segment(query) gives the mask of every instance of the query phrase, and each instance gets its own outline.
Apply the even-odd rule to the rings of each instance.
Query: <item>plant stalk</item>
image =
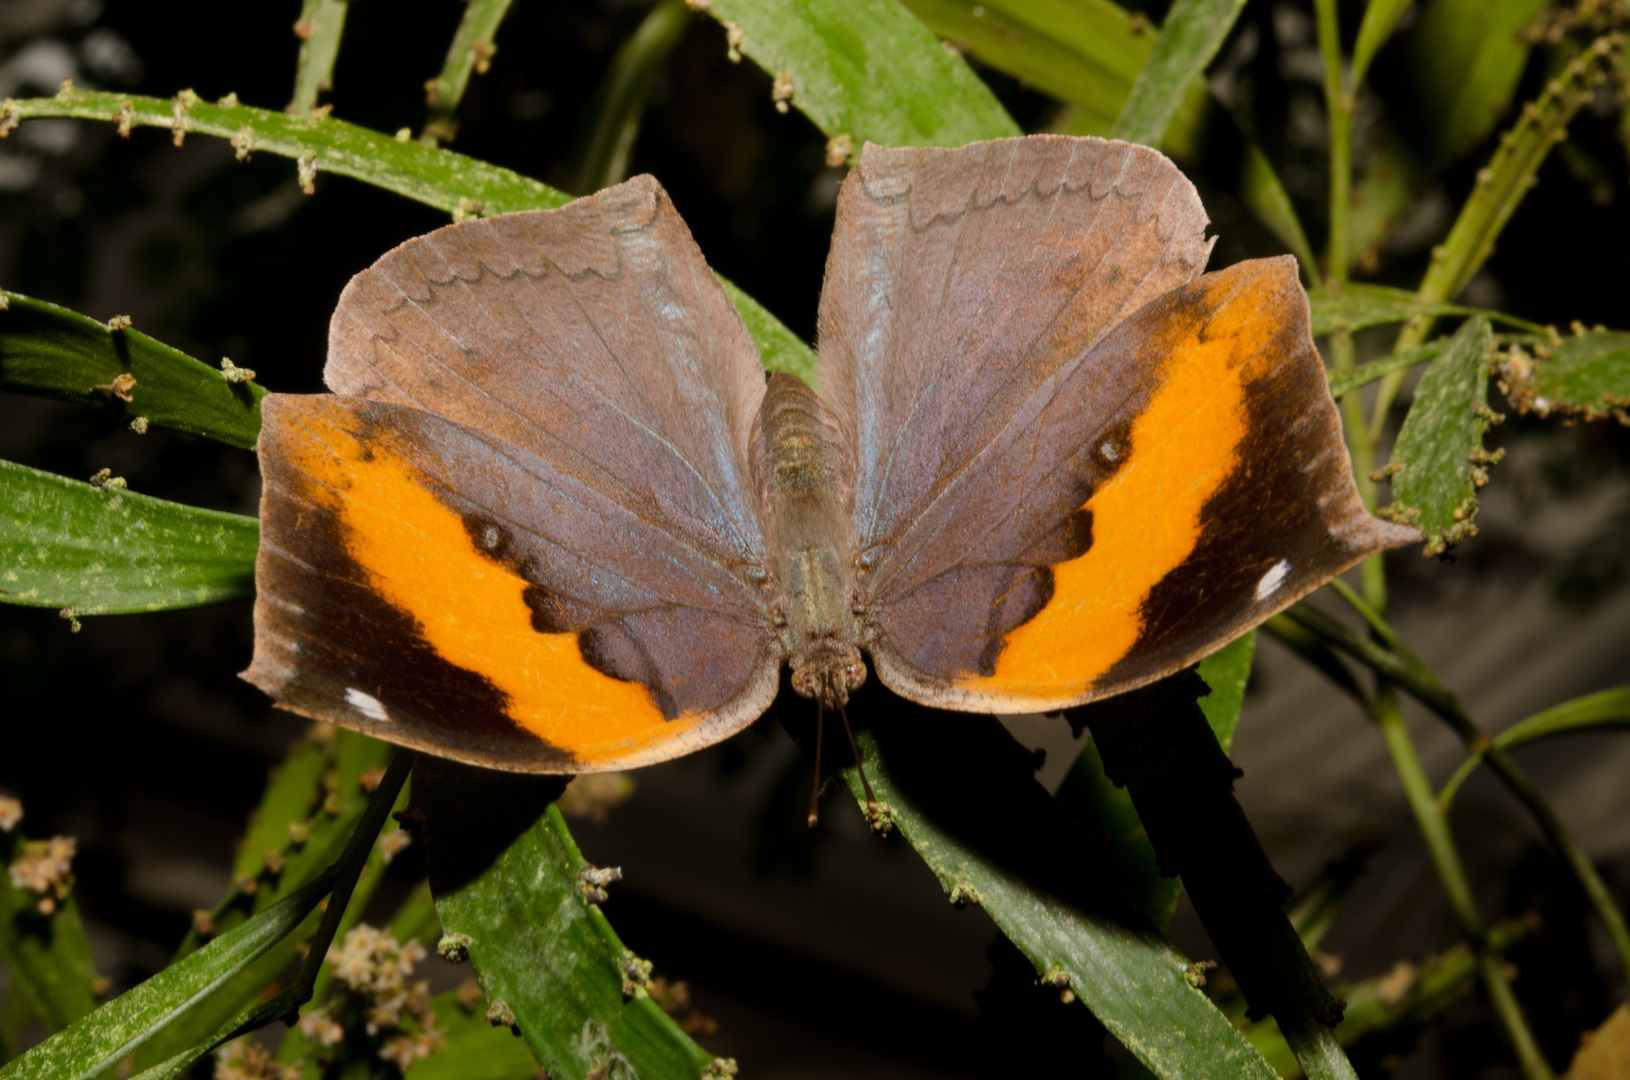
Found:
[[[1476,953],[1479,973],[1492,1005],[1512,1047],[1526,1080],[1551,1080],[1553,1074],[1539,1047],[1508,981],[1502,958],[1491,948],[1444,815],[1439,808],[1433,790],[1402,717],[1396,690],[1384,680],[1372,703],[1372,717],[1376,721],[1461,932]]]
[[[1602,37],[1578,54],[1535,100],[1524,105],[1519,119],[1503,136],[1487,167],[1478,172],[1476,182],[1444,242],[1437,247],[1416,295],[1428,302],[1446,302],[1460,293],[1493,251],[1495,240],[1536,179],[1536,173],[1553,146],[1562,140],[1575,113],[1589,101],[1626,44],[1618,32]],[[1383,378],[1370,421],[1372,439],[1380,431],[1404,375],[1400,371]],[[1407,323],[1394,344],[1395,353],[1423,344],[1435,320],[1430,316],[1418,316]]]
[[[1332,583],[1334,590],[1370,625],[1373,632],[1392,649],[1391,654],[1354,634],[1348,643],[1367,647],[1362,651],[1377,659],[1387,655],[1402,663],[1405,681],[1395,679],[1451,727],[1471,754],[1481,757],[1536,820],[1548,842],[1566,863],[1609,934],[1626,975],[1630,977],[1630,931],[1605,882],[1535,784],[1510,757],[1508,751],[1485,734],[1439,679],[1418,659],[1376,609],[1338,580]],[[1316,619],[1325,631],[1298,619],[1301,625],[1367,664],[1370,660],[1328,636],[1329,624]]]
[[[303,963],[297,984],[303,993],[297,1005],[309,1000],[331,943],[342,921],[361,872],[368,861],[382,827],[412,767],[414,756],[413,751],[397,748],[393,752],[384,777],[371,796],[370,801],[335,867],[335,880],[320,924]]]

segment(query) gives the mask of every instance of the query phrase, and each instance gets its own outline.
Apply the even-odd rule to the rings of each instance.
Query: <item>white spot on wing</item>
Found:
[[[381,722],[386,722],[390,719],[384,706],[378,699],[355,688],[348,688],[345,693],[345,701],[370,719]]]
[[[1288,560],[1281,559],[1265,573],[1258,583],[1255,590],[1255,598],[1258,602],[1265,600],[1278,590],[1291,569]]]

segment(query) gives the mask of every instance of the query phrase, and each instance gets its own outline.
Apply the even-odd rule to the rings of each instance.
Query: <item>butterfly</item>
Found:
[[[662,187],[645,175],[558,208],[460,222],[401,244],[348,283],[331,322],[324,394],[266,396],[259,450],[264,482],[251,681],[294,712],[473,764],[520,772],[573,773],[641,766],[682,755],[738,732],[767,709],[788,666],[794,691],[836,710],[869,675],[925,706],[1001,713],[1055,710],[1140,686],[1187,666],[1367,557],[1420,535],[1370,516],[1357,493],[1293,258],[1259,259],[1203,274],[1212,245],[1196,189],[1167,158],[1146,147],[1094,138],[1031,136],[946,149],[867,149],[842,184],[819,309],[817,385],[764,369],[750,336]]]

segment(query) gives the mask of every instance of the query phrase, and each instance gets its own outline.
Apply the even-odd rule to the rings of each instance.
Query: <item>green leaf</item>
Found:
[[[1380,249],[1406,213],[1415,206],[1420,183],[1418,162],[1383,130],[1374,136],[1361,175],[1356,178],[1348,213],[1348,245],[1350,267],[1372,272],[1380,265]]]
[[[1224,753],[1230,752],[1254,658],[1256,634],[1250,631],[1214,652],[1200,662],[1197,669],[1211,691],[1197,700]]]
[[[1519,31],[1545,7],[1545,0],[1427,0],[1409,37],[1410,68],[1416,93],[1411,99],[1427,146],[1432,150],[1440,167],[1467,152],[1490,133],[1511,102],[1528,55],[1528,47],[1520,41]]]
[[[582,876],[589,871],[553,801],[563,786],[558,779],[495,773],[423,756],[415,768],[413,809],[419,813],[431,888],[447,939],[465,952],[479,974],[490,1003],[488,1016],[507,1026],[511,1021],[545,1070],[552,1076],[637,1075],[647,1080],[697,1079],[712,1061],[650,997],[642,985],[650,970],[624,946],[591,898],[596,884]]]
[[[254,518],[189,507],[124,490],[111,490],[0,460],[0,602],[73,609],[81,616],[184,608],[246,599],[251,596],[259,525]]]
[[[330,118],[298,117],[237,104],[233,98],[226,104],[163,99],[75,90],[55,97],[0,102],[0,134],[21,120],[33,117],[68,117],[114,121],[124,130],[140,125],[231,139],[242,154],[263,151],[298,160],[302,180],[314,178],[318,172],[346,175],[448,212],[456,217],[558,207],[571,201],[570,195],[511,171],[427,144],[399,139]],[[761,305],[739,306],[745,294],[721,278],[738,307],[768,367],[795,370],[814,354]],[[959,60],[961,68],[988,97],[988,91]]]
[[[1353,51],[1349,85],[1355,88],[1362,85],[1370,64],[1376,53],[1385,42],[1412,0],[1369,0]]]
[[[1542,739],[1573,732],[1630,728],[1630,687],[1620,687],[1584,696],[1558,705],[1520,721],[1494,737],[1493,744],[1508,751]],[[1462,785],[1484,760],[1484,754],[1475,754],[1466,759],[1439,792],[1438,801],[1446,810]]]
[[[1538,333],[1544,333],[1544,327],[1500,312],[1426,300],[1414,293],[1383,285],[1347,283],[1336,291],[1313,289],[1308,291],[1312,315],[1312,333],[1320,337],[1342,328],[1350,332],[1374,326],[1400,322],[1420,315],[1482,315],[1492,320]]]
[[[1314,283],[1320,280],[1316,256],[1288,195],[1271,162],[1255,140],[1246,138],[1239,183],[1241,200],[1285,247],[1287,251],[1296,255],[1307,280]]]
[[[1024,80],[1039,90],[1076,107],[1077,114],[1070,127],[1074,133],[1108,135],[1129,96],[1133,84],[1154,46],[1156,34],[1145,19],[1135,18],[1110,0],[989,0],[976,4],[963,0],[904,0],[905,5],[937,34],[990,66]]]
[[[289,111],[298,114],[305,113],[316,105],[320,92],[332,90],[332,76],[343,33],[348,6],[347,0],[303,0],[296,32],[302,39],[297,61],[295,88]]]
[[[1181,879],[1161,875],[1153,845],[1127,791],[1108,778],[1098,745],[1089,739],[1078,754],[1055,795],[1057,802],[1076,820],[1106,838],[1110,850],[1104,862],[1105,869],[1142,916],[1163,932],[1168,929],[1182,893]]]
[[[363,782],[365,774],[377,775],[390,759],[391,745],[357,733],[335,728],[332,757],[325,763],[333,772],[332,801],[312,815],[307,841],[291,847],[279,874],[264,870],[256,877],[252,895],[237,885],[215,912],[216,932],[223,936],[250,922],[315,880],[321,879],[339,858],[367,808],[370,794]],[[300,926],[171,1025],[138,1054],[138,1068],[150,1067],[199,1042],[253,1002],[297,957],[300,944],[316,931],[320,916],[314,911]],[[378,849],[376,845],[344,916],[353,925],[383,876],[377,869]],[[180,951],[185,956],[198,940],[190,935]]]
[[[1541,346],[1537,363],[1514,350],[1500,371],[1512,404],[1524,413],[1533,412],[1543,417],[1555,412],[1596,420],[1613,414],[1623,419],[1630,402],[1630,333],[1597,329],[1566,337],[1554,346]]]
[[[423,132],[426,140],[452,140],[457,130],[456,113],[472,73],[485,73],[496,49],[492,42],[513,0],[469,0],[439,75],[426,86],[431,111]]]
[[[302,825],[321,804],[324,772],[329,767],[332,747],[308,738],[297,741],[289,750],[284,760],[270,775],[259,805],[251,814],[249,826],[234,860],[233,878],[255,878],[267,871],[268,861],[282,862],[286,853],[295,846],[290,825]]]
[[[886,146],[958,146],[978,140],[1020,135],[1021,131],[989,89],[965,63],[942,48],[932,32],[895,0],[711,0],[708,13],[740,34],[739,50],[779,82],[775,93],[791,92],[779,102],[797,107],[829,138],[848,134],[857,153],[867,140]]]
[[[1158,147],[1171,121],[1191,87],[1224,42],[1246,0],[1174,0],[1153,51],[1135,81],[1129,98],[1114,126],[1114,137]]]
[[[221,372],[132,329],[110,331],[107,325],[59,306],[13,293],[4,293],[5,308],[0,311],[0,388],[77,403],[119,410],[131,417],[145,417],[149,424],[202,436],[253,450],[260,425],[259,401],[267,391],[253,383],[228,383]],[[109,388],[121,374],[134,376],[127,404]]]
[[[1490,422],[1486,399],[1489,357],[1494,343],[1487,319],[1480,316],[1467,320],[1423,376],[1399,434],[1389,467],[1395,500],[1382,512],[1393,520],[1420,528],[1429,538],[1424,554],[1435,555],[1475,533],[1476,491],[1487,479],[1486,467],[1498,459],[1483,449],[1482,437]]]
[[[330,888],[330,876],[325,874],[263,913],[165,969],[41,1043],[0,1071],[2,1080],[89,1080],[143,1045],[171,1021],[263,955],[297,927],[316,906]]]
[[[863,763],[882,810],[881,819],[900,830],[955,902],[979,904],[1047,982],[1068,989],[1155,1075],[1168,1078],[1246,1077],[1270,1080],[1274,1074],[1202,992],[1186,980],[1187,962],[1127,901],[1104,874],[1104,853],[1032,778],[1033,761],[994,720],[955,716],[955,731],[944,729],[953,718],[890,699],[886,712],[857,734]],[[860,779],[852,766],[843,773],[853,795],[865,804]],[[921,737],[930,716],[939,735],[928,741]],[[861,707],[852,701],[851,717],[861,716]]]
[[[1117,884],[1145,917],[1163,931],[1168,928],[1183,889],[1180,879],[1161,875],[1152,844],[1126,790],[1107,777],[1098,747],[1090,740],[1078,755],[1055,798],[1074,818],[1106,835],[1113,850],[1111,868]],[[1224,752],[1231,747],[1254,654],[1256,634],[1253,630],[1202,660],[1198,670],[1212,691],[1198,701]]]
[[[1388,973],[1349,985],[1341,990],[1347,1006],[1334,1034],[1342,1046],[1351,1046],[1366,1035],[1406,1028],[1430,1017],[1460,999],[1477,977],[1477,959],[1468,946],[1461,943],[1417,966],[1402,960]],[[1249,1026],[1246,1036],[1281,1076],[1296,1076],[1301,1068],[1272,1019]],[[1501,953],[1529,936],[1535,927],[1523,921],[1513,920],[1497,924],[1489,930],[1489,946]]]
[[[91,1012],[96,1006],[92,988],[96,973],[77,906],[72,896],[56,904],[49,916],[38,911],[39,896],[15,885],[4,869],[15,859],[24,840],[20,831],[0,832],[0,961],[12,978],[12,996],[25,1003],[50,1034],[60,1030]]]
[[[532,1080],[538,1070],[537,1061],[523,1039],[516,1037],[508,1028],[492,1026],[481,1012],[485,1006],[466,1012],[458,1002],[458,992],[439,994],[432,1002],[439,1025],[444,1031],[445,1041],[442,1047],[413,1065],[405,1075],[412,1080]]]
[[[1445,346],[1445,338],[1424,345],[1394,353],[1380,359],[1342,371],[1333,370],[1328,373],[1330,390],[1333,397],[1339,400],[1351,391],[1394,372],[1398,372],[1435,358],[1441,354]]]
[[[230,139],[241,154],[270,153],[299,161],[303,180],[325,173],[348,176],[457,215],[487,214],[562,206],[572,197],[512,171],[446,150],[380,133],[335,119],[310,115],[296,116],[240,104],[228,98],[225,105],[177,96],[175,100],[75,90],[49,98],[7,100],[0,108],[0,129],[8,122],[48,116],[107,120],[127,128],[150,126],[185,134],[194,133]]]
[[[298,1004],[299,987],[292,987],[254,1006],[230,1020],[212,1035],[186,1050],[137,1074],[132,1080],[173,1080],[184,1075],[196,1062],[240,1032],[257,1028],[293,1010]]]
[[[1459,294],[1490,255],[1497,237],[1528,191],[1552,146],[1563,139],[1574,114],[1591,99],[1624,46],[1622,34],[1603,37],[1568,61],[1534,101],[1525,105],[1520,118],[1503,136],[1487,167],[1478,171],[1476,183],[1442,244],[1437,245],[1417,293],[1428,302],[1452,301]],[[1401,350],[1421,344],[1429,334],[1434,316],[1430,313],[1412,317],[1395,344]],[[1371,438],[1376,439],[1402,375],[1393,375],[1382,382],[1374,408]]]
[[[411,940],[417,940],[430,949],[434,949],[444,933],[435,909],[434,899],[431,894],[427,882],[421,881],[403,902],[392,918],[389,929],[394,939],[404,944]]]

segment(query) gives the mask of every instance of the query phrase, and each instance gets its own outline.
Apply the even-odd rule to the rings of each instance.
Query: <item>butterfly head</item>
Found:
[[[834,638],[824,638],[811,643],[803,652],[793,658],[791,680],[793,688],[800,696],[817,700],[826,709],[840,709],[845,706],[851,693],[864,684],[867,676],[866,666],[856,645]]]

